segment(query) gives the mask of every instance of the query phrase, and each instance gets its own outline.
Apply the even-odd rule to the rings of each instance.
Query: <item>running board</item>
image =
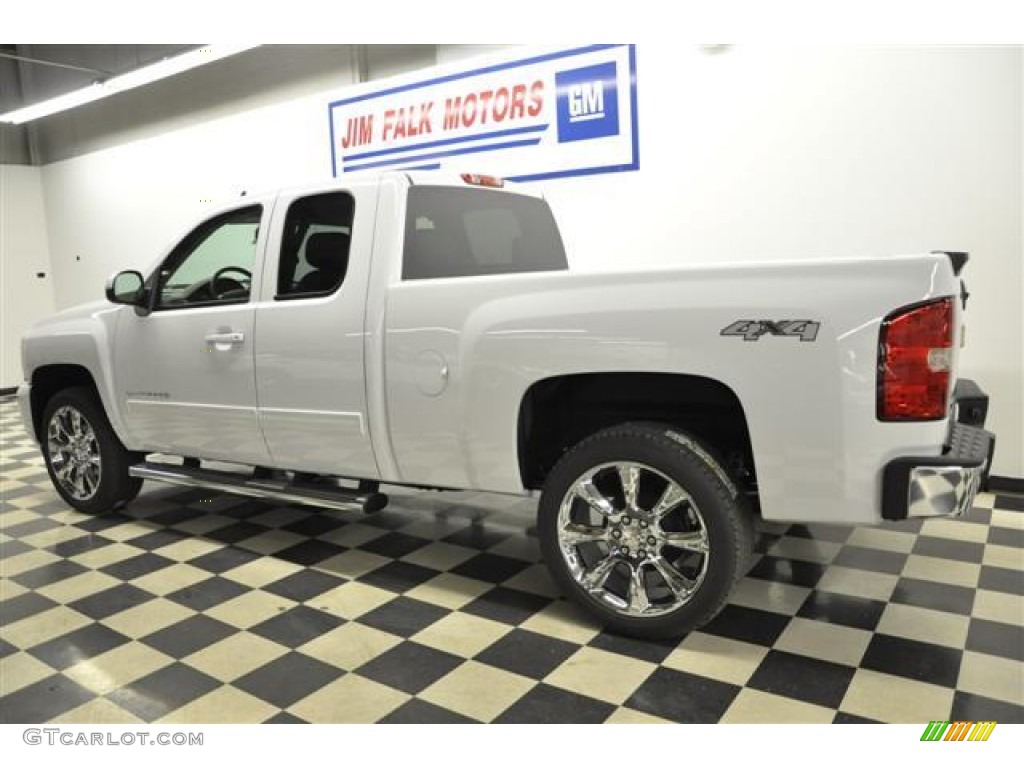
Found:
[[[259,479],[233,472],[187,467],[180,465],[145,462],[129,467],[129,474],[133,477],[176,485],[213,490],[245,496],[314,506],[337,510],[371,513],[382,509],[389,503],[386,494],[375,492],[366,493],[355,490],[309,483],[297,483],[281,479],[263,478]]]

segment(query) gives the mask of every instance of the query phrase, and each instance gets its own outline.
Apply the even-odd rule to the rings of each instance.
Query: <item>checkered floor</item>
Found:
[[[982,495],[969,517],[873,529],[824,526],[783,526],[760,538],[758,560],[722,614],[706,628],[673,642],[640,642],[607,634],[558,595],[539,560],[530,502],[473,494],[393,493],[391,507],[370,517],[333,513],[149,485],[136,502],[118,513],[92,517],[68,509],[52,489],[38,453],[22,429],[14,401],[0,399],[0,723],[387,722],[925,722],[938,719],[1024,721],[1024,497]]]

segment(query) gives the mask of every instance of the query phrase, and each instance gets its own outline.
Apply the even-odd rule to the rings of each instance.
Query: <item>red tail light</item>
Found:
[[[953,297],[900,309],[888,316],[882,323],[879,342],[877,416],[882,421],[920,421],[943,419],[947,413],[953,349],[954,309]]]

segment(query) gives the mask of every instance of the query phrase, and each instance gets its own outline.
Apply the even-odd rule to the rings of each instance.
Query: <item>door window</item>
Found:
[[[218,216],[202,224],[190,233],[174,250],[161,268],[156,309],[169,309],[202,305],[248,302],[250,296],[262,206],[254,205]]]
[[[301,198],[291,203],[286,218],[282,239],[276,299],[294,299],[328,295],[336,291],[344,281],[348,268],[354,201],[350,193],[334,192]]]

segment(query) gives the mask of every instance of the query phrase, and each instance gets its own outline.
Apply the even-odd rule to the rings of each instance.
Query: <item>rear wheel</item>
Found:
[[[752,550],[754,534],[752,517],[719,462],[695,439],[676,430],[653,424],[627,424],[594,434],[566,453],[549,475],[540,501],[538,530],[545,559],[553,575],[566,592],[609,627],[621,633],[642,637],[658,637],[682,634],[706,623],[721,610],[734,583],[744,574]]]
[[[90,513],[103,512],[130,501],[139,493],[143,480],[129,476],[128,469],[140,456],[126,450],[114,432],[102,408],[91,391],[82,387],[63,389],[51,398],[44,409],[41,444],[48,471],[55,488],[65,501],[78,510]]]

